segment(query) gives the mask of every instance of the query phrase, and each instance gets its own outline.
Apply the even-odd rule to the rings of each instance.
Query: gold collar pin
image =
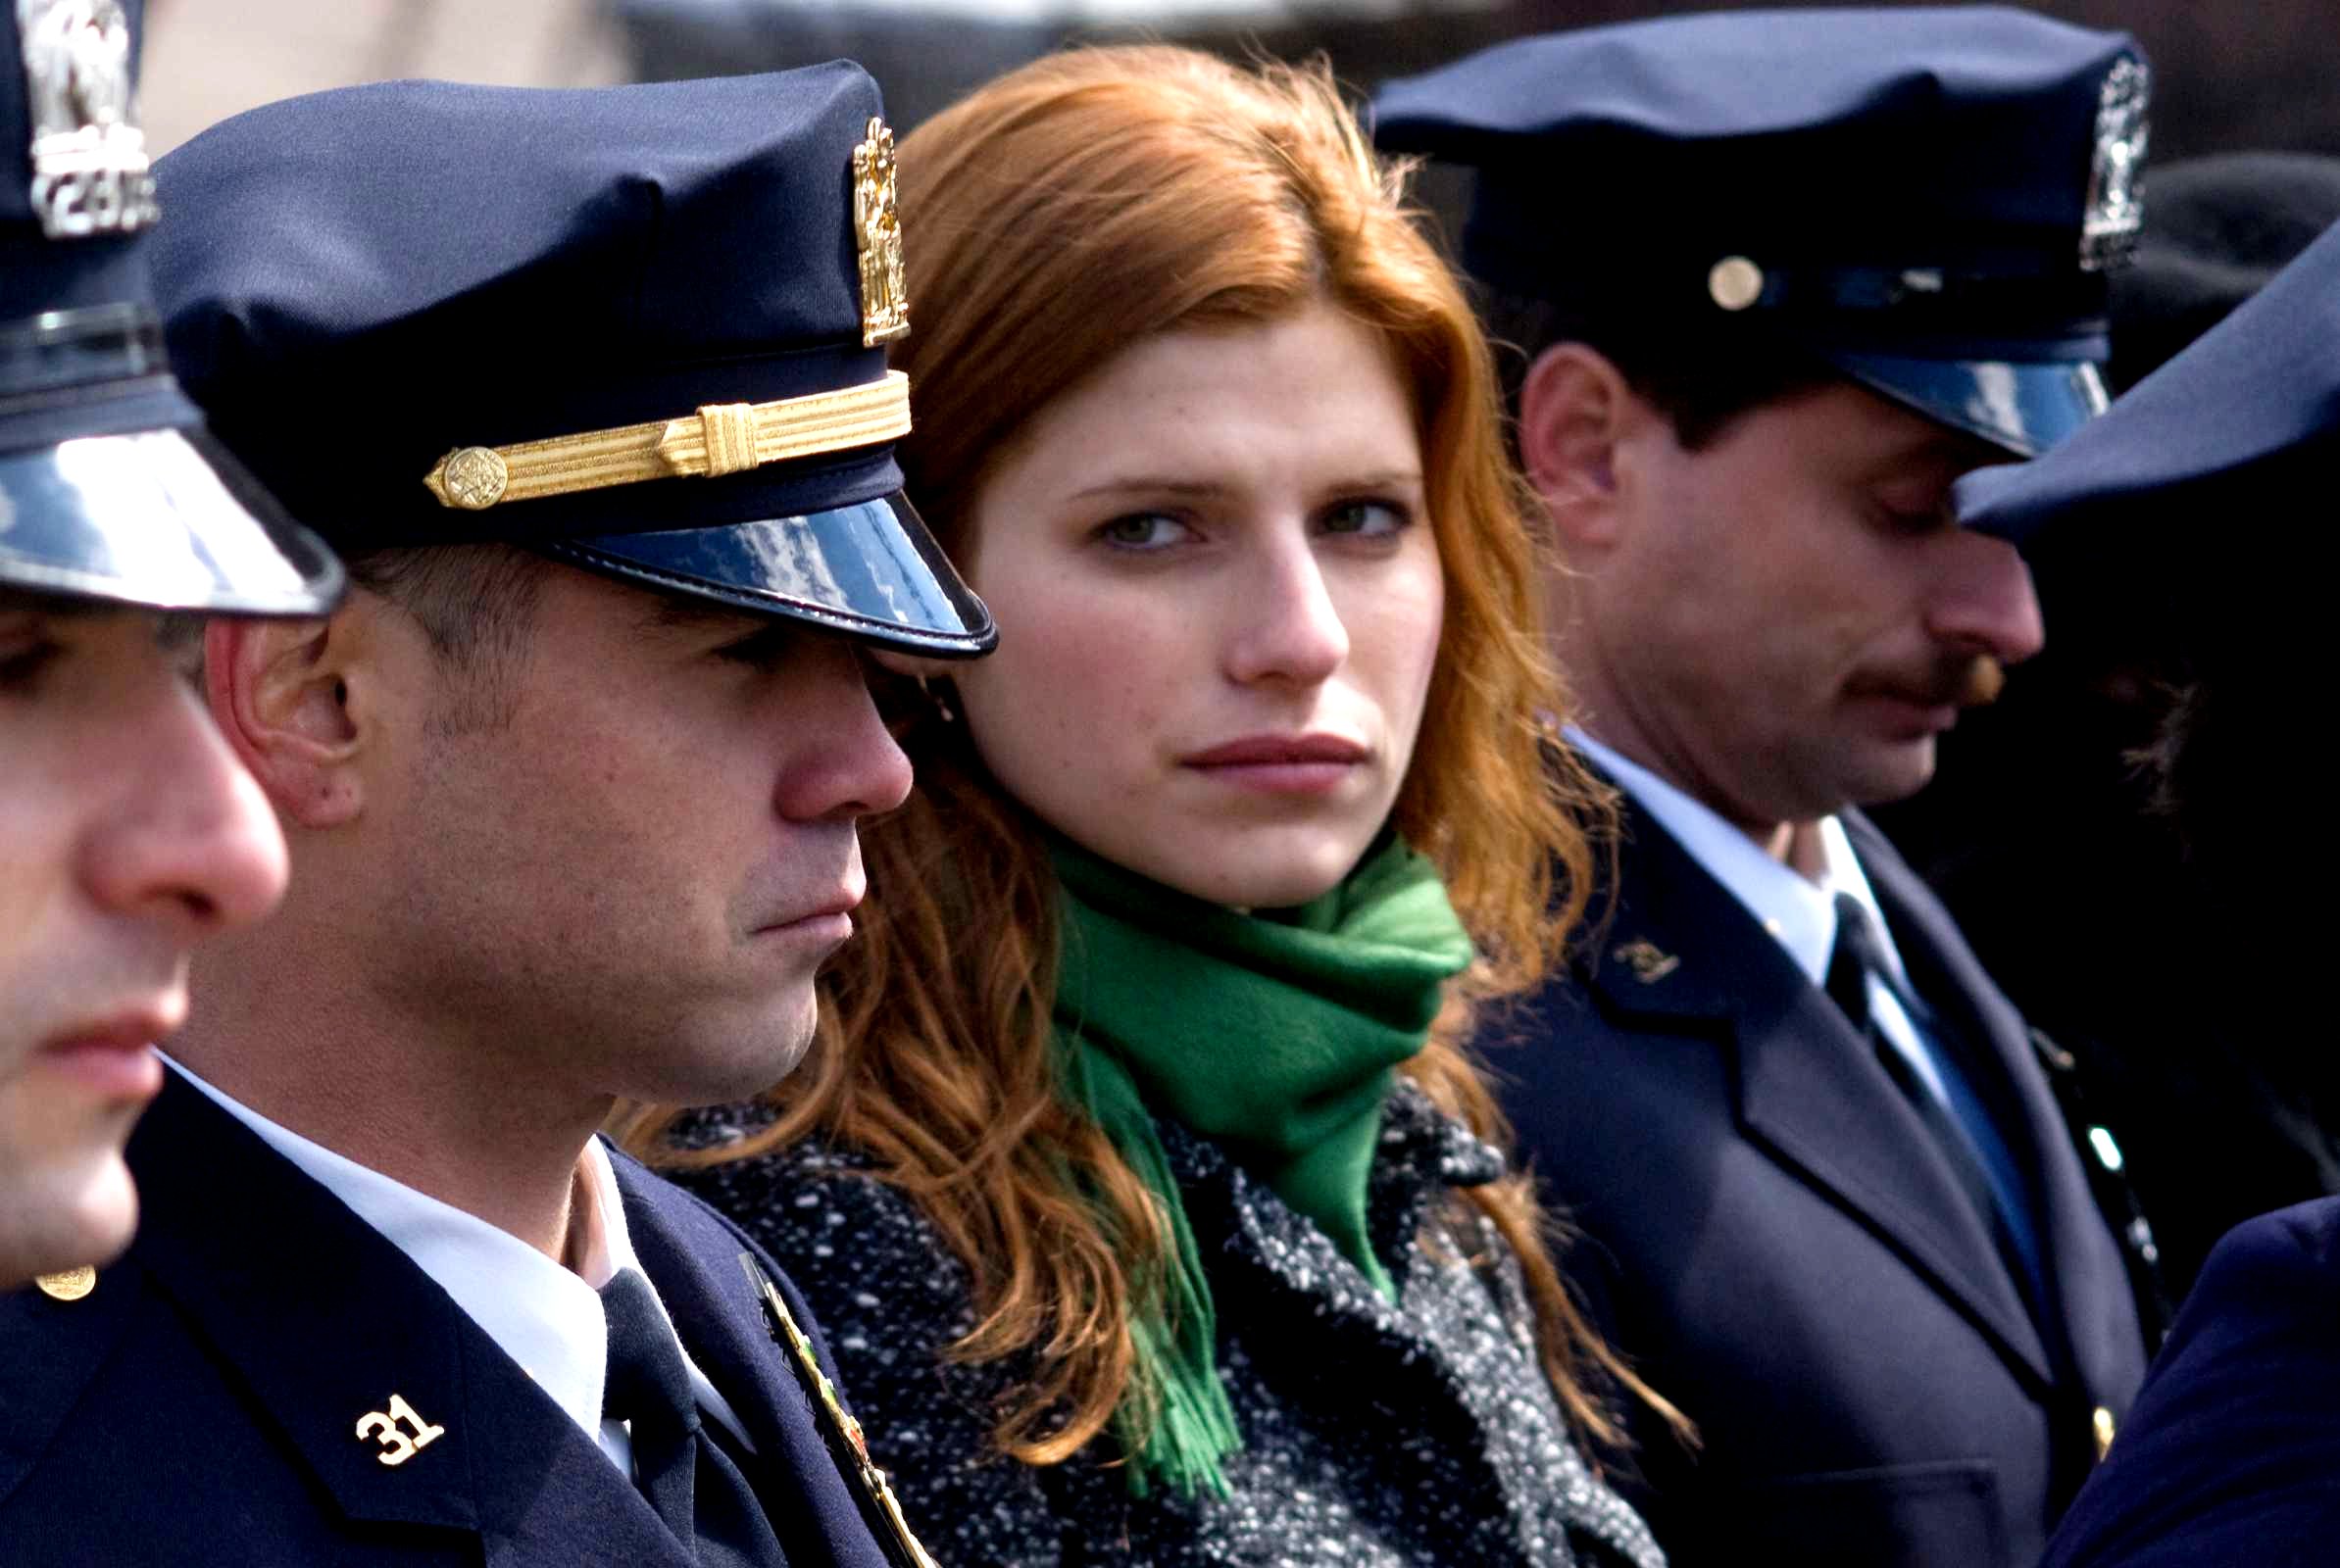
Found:
[[[1680,960],[1678,956],[1666,954],[1648,940],[1636,940],[1621,945],[1614,951],[1613,957],[1629,967],[1637,981],[1645,985],[1655,984],[1679,968]]]
[[[68,1302],[78,1300],[90,1295],[98,1278],[95,1268],[89,1265],[35,1276],[34,1285],[44,1295],[56,1300]]]

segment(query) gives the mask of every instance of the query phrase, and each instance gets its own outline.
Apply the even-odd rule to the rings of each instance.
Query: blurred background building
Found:
[[[1686,10],[1734,9],[1642,0],[152,0],[144,111],[151,142],[166,149],[222,117],[277,97],[351,82],[413,75],[534,85],[572,85],[760,71],[846,56],[863,61],[883,83],[897,129],[906,129],[981,79],[1067,40],[1152,35],[1234,53],[1328,54],[1343,77],[1364,88],[1510,35]],[[2159,70],[2152,154],[2160,160],[2247,146],[2340,152],[2340,43],[2330,0],[2256,0],[2249,6],[2194,0],[2043,0],[2031,8],[2089,25],[2127,28],[2141,38]]]

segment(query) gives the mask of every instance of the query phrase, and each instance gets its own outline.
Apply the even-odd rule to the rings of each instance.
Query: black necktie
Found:
[[[1856,1029],[1867,1037],[1876,1057],[1940,1149],[1950,1168],[2029,1296],[2029,1273],[2007,1227],[1996,1193],[1970,1138],[1941,1100],[1920,1078],[1904,1054],[1884,1036],[1871,1015],[1867,981],[1873,975],[1903,998],[1901,989],[1893,986],[1880,943],[1865,907],[1851,895],[1836,895],[1837,932],[1824,988]]]
[[[778,1568],[786,1562],[760,1504],[740,1473],[703,1425],[681,1348],[658,1306],[648,1282],[633,1269],[622,1269],[600,1291],[608,1328],[608,1364],[603,1415],[628,1423],[637,1486],[661,1519],[703,1568]]]

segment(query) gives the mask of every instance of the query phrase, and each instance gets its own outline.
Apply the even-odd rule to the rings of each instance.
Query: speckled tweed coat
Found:
[[[772,1251],[810,1299],[839,1362],[848,1394],[917,1531],[943,1568],[1070,1568],[1081,1564],[1393,1567],[1513,1565],[1656,1568],[1664,1560],[1638,1517],[1587,1471],[1531,1350],[1531,1313],[1515,1257],[1480,1218],[1454,1219],[1447,1192],[1496,1178],[1502,1158],[1403,1083],[1389,1105],[1369,1198],[1372,1244],[1399,1287],[1400,1304],[1387,1303],[1323,1235],[1213,1145],[1168,1123],[1161,1132],[1212,1278],[1220,1324],[1219,1363],[1247,1445],[1226,1466],[1230,1500],[1131,1499],[1104,1439],[1063,1465],[1036,1469],[993,1455],[989,1410],[1006,1371],[945,1364],[939,1350],[972,1325],[966,1271],[911,1203],[835,1152],[807,1146],[680,1176]]]

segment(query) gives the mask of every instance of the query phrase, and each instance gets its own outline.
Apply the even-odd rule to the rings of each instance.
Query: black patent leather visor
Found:
[[[199,434],[166,428],[83,436],[0,455],[0,585],[156,609],[259,615],[311,615],[328,612],[338,601],[345,581],[339,562],[319,538],[286,516],[226,456]]]
[[[989,611],[959,575],[905,497],[898,493],[805,514],[714,527],[562,539],[541,545],[546,553],[635,583],[718,601],[743,610],[794,618],[874,645],[933,658],[972,658],[990,652],[998,638]]]
[[[2063,440],[2105,410],[2110,401],[2096,364],[2085,361],[2019,362],[1933,360],[1836,352],[1825,356],[1852,378],[1924,415],[2022,458],[2036,457]]]

